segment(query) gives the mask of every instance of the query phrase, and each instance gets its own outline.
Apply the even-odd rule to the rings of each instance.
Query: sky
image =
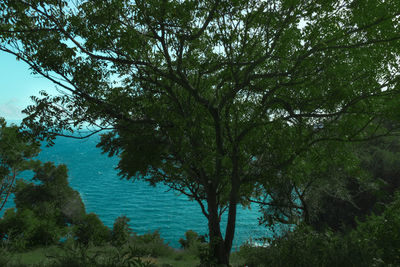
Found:
[[[57,94],[55,87],[51,82],[37,75],[33,75],[29,69],[29,66],[24,62],[15,60],[15,56],[0,51],[0,116],[10,121],[15,120],[20,120],[25,116],[21,112],[24,108],[33,103],[30,99],[30,96],[35,95],[39,95],[39,91],[44,90],[52,94]]]

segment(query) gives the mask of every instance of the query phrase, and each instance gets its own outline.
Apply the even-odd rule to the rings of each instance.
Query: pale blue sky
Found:
[[[15,56],[0,51],[0,117],[4,117],[8,120],[18,120],[22,119],[24,115],[20,111],[30,104],[31,104],[30,96],[38,94],[40,90],[45,90],[52,94],[57,93],[53,84],[47,80],[37,75],[33,75],[29,69],[28,65],[24,62],[15,60]]]

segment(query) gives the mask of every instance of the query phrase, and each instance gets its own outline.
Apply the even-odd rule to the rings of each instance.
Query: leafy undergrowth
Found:
[[[19,267],[19,266],[50,267],[81,267],[101,266],[108,267],[132,266],[139,267],[172,267],[196,266],[199,264],[199,259],[194,255],[188,252],[182,251],[173,251],[168,255],[158,257],[146,256],[139,257],[129,251],[129,249],[118,249],[112,246],[102,247],[94,247],[86,248],[78,246],[74,248],[67,248],[53,246],[49,247],[38,248],[30,251],[17,253],[7,252],[3,250],[0,255],[0,266]]]
[[[195,254],[193,250],[173,250],[167,255],[156,257],[149,256],[135,257],[129,257],[126,249],[118,249],[110,245],[110,246],[84,248],[77,246],[74,248],[69,248],[58,246],[43,247],[24,252],[8,252],[4,249],[0,254],[0,266],[15,267],[31,266],[32,267],[88,267],[96,266],[105,267],[123,267],[128,266],[141,267],[145,266],[150,267],[178,267],[199,266],[200,262],[199,256]],[[245,266],[244,258],[239,257],[237,253],[232,254],[231,263],[233,267]]]

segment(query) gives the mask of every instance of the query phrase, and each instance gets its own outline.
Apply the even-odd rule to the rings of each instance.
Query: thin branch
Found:
[[[7,201],[12,189],[14,183],[16,178],[16,171],[17,170],[13,169],[13,177],[11,182],[8,188],[6,197],[2,204],[0,208],[0,211],[4,208],[5,204]]]

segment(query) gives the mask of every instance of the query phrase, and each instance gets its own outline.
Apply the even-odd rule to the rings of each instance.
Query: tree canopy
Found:
[[[335,1],[271,0],[148,1],[112,0],[103,1],[23,0],[6,0],[0,3],[0,50],[13,54],[30,65],[32,71],[54,81],[61,93],[58,97],[42,92],[40,97],[32,97],[36,104],[27,108],[24,123],[35,136],[50,140],[56,135],[89,125],[101,130],[109,129],[98,145],[107,153],[120,156],[118,168],[123,177],[146,180],[153,184],[162,183],[198,202],[208,220],[211,255],[218,263],[228,264],[234,234],[237,204],[245,203],[284,179],[280,175],[302,155],[322,142],[343,142],[356,141],[391,133],[397,127],[380,128],[387,119],[397,121],[400,115],[395,108],[399,103],[399,64],[400,36],[399,29],[400,1],[371,0]],[[228,221],[224,238],[221,233],[220,218],[224,211],[228,211]]]

